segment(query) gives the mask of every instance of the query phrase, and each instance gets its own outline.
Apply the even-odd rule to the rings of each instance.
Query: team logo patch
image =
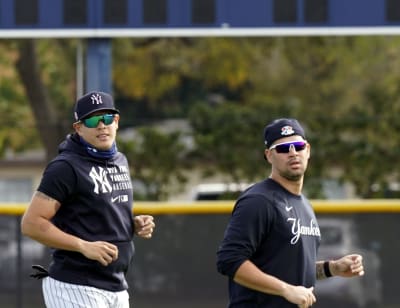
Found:
[[[281,130],[281,135],[286,136],[292,135],[295,134],[295,133],[292,126],[287,126],[289,125],[282,127]]]
[[[92,104],[95,104],[100,105],[98,104],[103,104],[102,100],[102,96],[100,94],[96,93],[94,94],[92,94],[90,98],[91,98],[92,102]]]

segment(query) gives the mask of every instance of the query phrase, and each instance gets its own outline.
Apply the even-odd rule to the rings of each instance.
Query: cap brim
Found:
[[[85,114],[81,116],[78,120],[78,121],[83,119],[94,113],[101,111],[110,111],[115,114],[119,114],[120,113],[118,109],[108,108],[100,108]]]

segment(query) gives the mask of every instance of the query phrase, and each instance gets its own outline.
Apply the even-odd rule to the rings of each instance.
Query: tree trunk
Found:
[[[17,40],[19,51],[19,58],[16,65],[18,73],[23,85],[34,115],[37,127],[41,140],[46,152],[46,160],[48,161],[57,154],[58,145],[65,136],[65,129],[62,124],[64,122],[57,113],[47,93],[46,87],[43,83],[37,54],[35,41],[31,39]]]

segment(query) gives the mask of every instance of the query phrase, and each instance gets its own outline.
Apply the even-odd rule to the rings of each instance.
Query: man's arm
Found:
[[[56,200],[42,193],[37,191],[34,195],[28,208],[22,217],[21,226],[21,232],[25,235],[47,246],[59,249],[79,252],[89,259],[96,260],[105,266],[118,258],[118,248],[114,245],[110,243],[101,241],[91,242],[86,241],[70,234],[65,233],[52,223],[51,220],[54,216],[60,207],[60,203]]]
[[[301,307],[310,307],[316,300],[316,299],[313,293],[313,287],[309,288],[306,288],[302,286],[293,286],[271,275],[265,273],[260,270],[251,261],[247,260],[239,267],[234,276],[234,281],[246,287],[261,292],[281,296],[290,302],[298,305]]]
[[[326,261],[317,261],[316,264],[316,279],[319,280],[328,278],[333,276],[330,270],[331,262],[334,262],[333,261]]]
[[[362,259],[362,256],[357,254],[350,254],[352,255],[347,255],[341,258],[336,260],[324,261],[316,261],[316,273],[317,279],[324,279],[333,276],[347,277],[347,278],[351,277],[364,276],[364,271]]]

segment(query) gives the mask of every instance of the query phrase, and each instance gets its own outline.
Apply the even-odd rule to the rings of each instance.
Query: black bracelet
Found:
[[[332,274],[329,267],[329,262],[331,261],[326,261],[323,263],[323,267],[325,276],[329,278],[330,277],[332,277]]]

